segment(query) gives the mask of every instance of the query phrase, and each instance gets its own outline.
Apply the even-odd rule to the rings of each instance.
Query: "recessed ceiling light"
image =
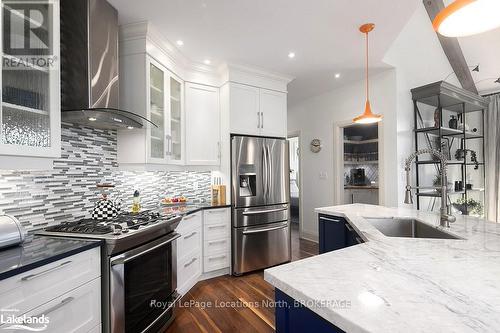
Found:
[[[341,74],[339,73],[337,73],[333,76],[338,79],[339,77],[340,79]]]
[[[135,128],[132,126],[127,126],[127,129],[131,130]]]
[[[206,58],[203,62],[205,63],[203,64],[210,65],[211,64],[211,60],[207,59]]]
[[[93,122],[94,121],[98,120],[94,117],[89,117],[88,120]]]
[[[181,40],[177,40],[176,42],[177,46],[183,46],[184,44],[185,43]]]
[[[289,52],[288,57],[291,59],[295,58],[295,53],[293,52]]]

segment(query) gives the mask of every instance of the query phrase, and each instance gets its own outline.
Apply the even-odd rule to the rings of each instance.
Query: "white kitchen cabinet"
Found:
[[[263,136],[280,137],[287,137],[287,97],[285,93],[270,90],[260,89],[260,100],[261,126],[261,133]]]
[[[202,272],[202,227],[203,213],[200,211],[183,217],[183,218],[176,230],[180,235],[177,241],[177,289],[179,293],[183,295],[196,284]]]
[[[230,132],[234,134],[240,134],[281,137],[286,137],[287,133],[287,128],[286,124],[287,118],[287,108],[286,93],[230,82],[229,87]]]
[[[100,248],[96,247],[92,249],[73,255],[6,279],[0,282],[0,309],[17,309],[16,315],[39,316],[43,314],[49,317],[48,332],[67,332],[71,331],[86,332],[101,324],[101,274],[100,269],[101,265]],[[0,325],[0,330],[6,327]]]
[[[44,315],[50,319],[47,325],[47,332],[59,333],[74,332],[88,332],[92,330],[101,323],[101,280],[97,278],[50,301],[26,313],[26,317],[39,317]],[[28,325],[36,329],[39,325]]]
[[[220,165],[221,142],[220,123],[219,89],[210,86],[192,83],[186,83],[185,87],[186,117],[186,165]]]
[[[204,210],[203,227],[203,254],[204,258],[203,263],[203,272],[207,273],[222,269],[229,267],[230,257],[230,230],[231,226],[230,221],[230,208],[217,208],[217,209]]]
[[[146,54],[133,54],[120,57],[121,74],[120,95],[121,107],[127,110],[133,110],[149,120],[157,126],[147,124],[145,129],[126,129],[118,131],[118,162],[125,164],[184,164],[184,144],[184,82],[160,63]]]
[[[0,155],[26,156],[33,157],[60,157],[61,151],[60,61],[59,52],[59,0],[42,0],[36,2],[38,6],[48,5],[48,17],[42,17],[44,34],[37,36],[28,32],[26,22],[37,22],[25,2],[2,1],[0,17],[7,18],[11,20],[0,20],[2,27],[1,31],[3,44],[2,63],[0,79],[2,89],[0,119]],[[37,49],[26,48],[25,45],[36,45]],[[15,28],[27,31],[16,32],[22,36],[16,35]],[[39,57],[35,54],[44,54]]]
[[[230,83],[229,92],[230,104],[229,102],[230,110],[230,127],[232,133],[241,134],[249,134],[251,135],[260,134],[259,88],[236,83]]]

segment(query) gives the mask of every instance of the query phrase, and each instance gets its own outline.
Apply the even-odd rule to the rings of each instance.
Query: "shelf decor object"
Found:
[[[365,37],[366,43],[366,97],[365,110],[363,114],[354,118],[353,121],[354,123],[363,124],[369,124],[379,122],[382,120],[382,115],[374,114],[371,109],[369,98],[369,62],[368,64],[369,56],[369,50],[368,35],[374,28],[376,24],[368,23],[363,25],[359,28],[360,32],[364,33],[366,38]]]
[[[484,206],[485,199],[484,192],[479,190],[485,181],[484,142],[484,112],[489,107],[486,99],[476,94],[443,81],[438,82],[415,88],[411,90],[414,107],[414,133],[415,151],[424,148],[438,149],[450,158],[447,164],[456,168],[457,179],[449,179],[450,184],[455,182],[464,184],[463,189],[448,192],[448,201],[453,202],[468,202],[472,200]],[[436,186],[425,188],[422,184],[432,183],[433,176],[421,169],[428,165],[434,166],[438,175],[441,171],[439,161],[427,158],[416,159],[415,163],[417,195],[416,206],[420,210],[422,205],[421,197],[429,197],[433,199],[441,194],[436,191],[428,191]],[[477,214],[480,210],[465,204],[460,206],[459,211],[463,214]],[[469,182],[468,178],[472,173],[479,184],[466,186]],[[450,127],[442,126],[450,119],[456,119],[458,123],[455,130],[454,121]],[[437,122],[440,126],[429,127],[429,122],[435,115],[437,118]],[[428,110],[427,119],[423,116],[426,108]],[[474,128],[475,132],[468,129]]]
[[[500,20],[497,18],[500,11],[500,1],[496,0],[455,0],[437,14],[433,21],[434,30],[440,34],[447,37],[460,37],[469,36],[485,32],[500,27]]]

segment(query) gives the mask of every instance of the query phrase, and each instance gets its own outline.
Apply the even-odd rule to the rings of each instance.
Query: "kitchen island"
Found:
[[[310,312],[306,318],[323,320],[323,331],[368,332],[497,332],[500,324],[500,225],[468,216],[457,216],[457,221],[445,231],[461,239],[436,239],[389,237],[384,235],[368,221],[366,217],[390,218],[399,217],[414,218],[439,229],[439,215],[405,208],[391,208],[360,204],[315,209],[318,214],[344,218],[362,239],[364,243],[329,252],[310,258],[265,270],[265,279],[277,289],[277,299],[303,303],[300,310],[306,309]],[[286,331],[283,317],[278,318],[283,312],[277,306],[277,333]]]

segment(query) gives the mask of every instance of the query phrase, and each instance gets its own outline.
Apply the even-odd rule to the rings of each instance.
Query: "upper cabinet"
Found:
[[[186,83],[185,89],[186,111],[186,164],[191,165],[220,165],[221,144],[220,123],[219,89],[214,87],[192,83]]]
[[[133,110],[150,120],[154,125],[149,124],[145,129],[120,130],[118,134],[118,162],[125,164],[184,164],[184,82],[178,77],[149,55],[143,53],[141,54],[124,55],[120,57],[121,75],[120,93],[121,97],[121,107],[128,110]]]
[[[60,93],[59,30],[59,1],[49,0],[25,2],[1,1],[2,66],[0,79],[2,88],[1,100],[0,129],[0,155],[10,155],[40,157],[60,157],[61,147]]]
[[[259,89],[260,95],[259,93],[260,99],[259,108],[261,116],[261,131],[263,136],[282,137],[287,137],[287,96],[285,93],[263,89]]]
[[[230,132],[234,134],[242,134],[277,137],[286,137],[287,133],[287,102],[286,93],[267,89],[259,88],[243,84],[235,83],[230,82],[229,87]]]

